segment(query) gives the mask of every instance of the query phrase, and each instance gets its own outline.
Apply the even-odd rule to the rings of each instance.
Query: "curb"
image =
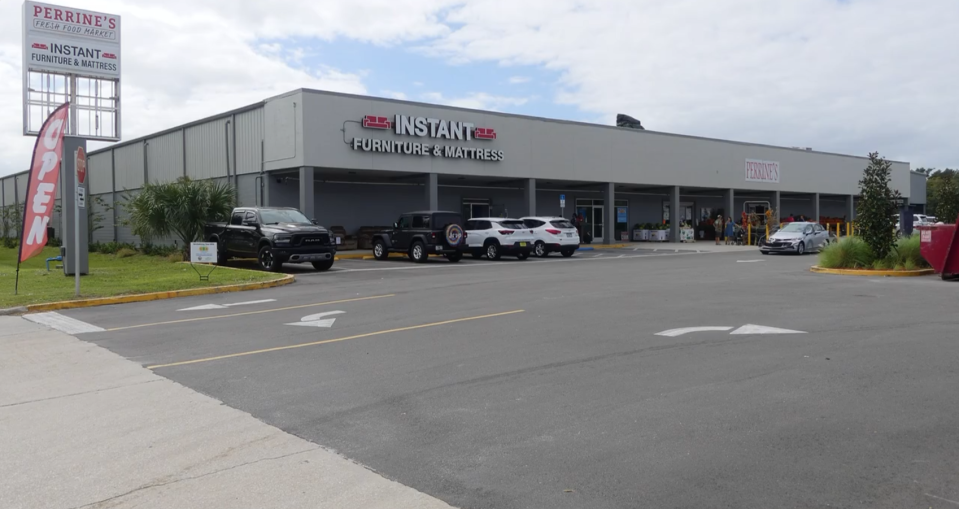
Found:
[[[621,243],[619,244],[608,244],[586,245],[585,249],[581,246],[578,250],[584,250],[605,249],[612,249],[625,248],[629,246],[628,244]]]
[[[292,275],[287,275],[281,278],[270,281],[181,290],[108,297],[55,302],[29,305],[25,306],[25,312],[40,312],[109,305],[160,300],[183,297],[235,292],[272,288],[292,284],[296,278]]]
[[[815,266],[810,267],[810,272],[838,275],[861,276],[888,277],[915,277],[931,275],[935,273],[934,269],[902,270],[871,270],[849,269],[832,269]]]
[[[18,315],[24,313],[28,311],[27,307],[23,306],[19,306],[15,307],[8,308],[0,309],[0,316]]]

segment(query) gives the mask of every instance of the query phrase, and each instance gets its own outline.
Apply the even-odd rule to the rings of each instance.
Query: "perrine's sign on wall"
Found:
[[[478,127],[468,122],[449,121],[435,118],[396,115],[392,121],[387,117],[368,115],[362,120],[362,127],[369,129],[392,131],[395,135],[462,141],[480,140],[485,141],[495,140],[497,136],[494,129]],[[412,141],[372,138],[361,138],[357,137],[352,139],[351,148],[356,151],[400,154],[489,161],[504,161],[504,151],[489,148],[462,146],[457,144],[423,143]]]
[[[745,160],[745,181],[750,182],[780,183],[780,162],[749,159]]]

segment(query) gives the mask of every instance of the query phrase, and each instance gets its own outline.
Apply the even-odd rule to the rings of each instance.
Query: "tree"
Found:
[[[942,172],[943,176],[939,179],[934,192],[935,204],[934,212],[937,219],[946,223],[954,223],[959,215],[959,175],[952,171],[948,173]]]
[[[889,185],[891,178],[891,163],[884,158],[880,157],[877,152],[869,153],[870,161],[859,184],[861,196],[857,210],[858,224],[863,241],[869,246],[878,259],[884,259],[894,247],[896,240],[895,227],[897,208],[897,201],[901,199],[900,193],[890,189]]]
[[[123,204],[129,216],[126,221],[133,233],[146,241],[171,235],[177,237],[182,243],[184,252],[188,251],[190,242],[201,240],[205,223],[209,221],[223,221],[228,219],[234,205],[234,192],[230,185],[209,181],[196,181],[183,176],[175,182],[147,184],[138,194],[125,200]]]
[[[926,206],[929,213],[941,219],[945,222],[952,222],[955,218],[955,212],[949,217],[940,212],[940,199],[950,196],[949,190],[943,191],[940,188],[951,181],[954,185],[959,185],[959,177],[956,170],[949,169],[935,171],[934,170],[927,179],[927,201]]]

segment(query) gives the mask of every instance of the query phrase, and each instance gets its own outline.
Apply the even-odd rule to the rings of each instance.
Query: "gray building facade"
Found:
[[[661,223],[677,210],[681,220],[698,221],[707,210],[714,215],[720,210],[737,218],[744,209],[771,207],[780,214],[854,219],[858,182],[869,159],[861,157],[466,109],[395,100],[301,89],[239,109],[89,153],[90,195],[100,197],[103,225],[93,233],[94,241],[137,241],[123,225],[123,209],[113,206],[148,182],[166,182],[184,176],[199,179],[222,179],[235,186],[239,205],[294,206],[326,226],[342,226],[351,234],[361,227],[390,225],[401,212],[427,208],[460,211],[467,216],[584,215],[589,232],[600,242],[616,242],[636,223]],[[907,162],[893,162],[893,186],[905,196],[911,196],[912,175]],[[3,178],[3,200],[22,200],[21,177]],[[678,221],[671,221],[671,239],[678,240]]]

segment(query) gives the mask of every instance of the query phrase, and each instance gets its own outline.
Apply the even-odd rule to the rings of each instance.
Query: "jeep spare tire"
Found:
[[[463,228],[456,224],[449,224],[445,230],[445,237],[447,244],[451,247],[458,247],[462,243],[465,236]]]

